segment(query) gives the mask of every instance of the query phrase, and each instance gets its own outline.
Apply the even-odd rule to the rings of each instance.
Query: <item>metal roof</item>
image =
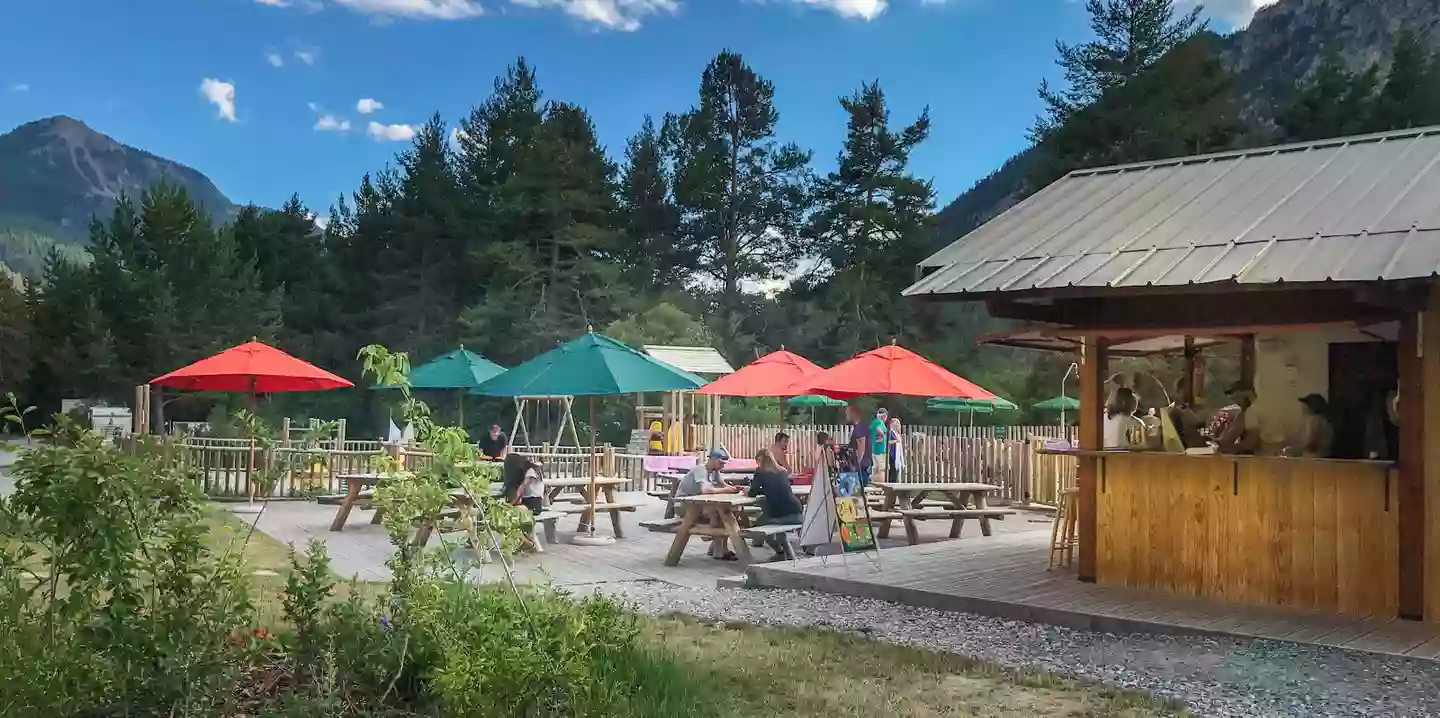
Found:
[[[644,352],[650,356],[677,368],[696,374],[715,375],[728,375],[735,371],[718,351],[709,347],[663,346],[647,346],[643,347]]]
[[[922,268],[935,270],[905,291],[906,296],[1007,292],[1082,287],[1176,286],[1220,282],[1259,284],[1282,282],[1369,281],[1430,277],[1440,271],[1440,126],[1072,172],[920,263]]]

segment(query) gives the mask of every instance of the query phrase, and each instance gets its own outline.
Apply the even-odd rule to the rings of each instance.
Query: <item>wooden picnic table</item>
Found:
[[[997,490],[999,486],[970,482],[949,482],[899,483],[876,481],[871,484],[885,493],[882,511],[887,513],[897,511],[904,516],[908,542],[913,545],[919,542],[915,521],[925,519],[927,513],[936,514],[930,518],[950,518],[952,522],[950,538],[958,538],[965,518],[978,518],[983,536],[992,536],[991,519],[1001,519],[1014,511],[988,508],[987,494]],[[943,504],[937,511],[926,512],[922,504],[931,495],[938,495]],[[884,539],[889,535],[890,521],[885,521],[880,528],[879,536]]]
[[[377,486],[387,477],[392,474],[371,472],[367,473],[353,473],[339,474],[336,478],[346,484],[346,494],[339,507],[330,527],[331,531],[339,532],[343,529],[355,504],[361,500],[363,490],[372,489]],[[381,512],[377,509],[371,523],[378,524],[381,520]]]
[[[675,502],[684,507],[685,514],[663,564],[672,567],[678,565],[691,535],[697,535],[728,539],[731,550],[735,551],[743,563],[750,563],[752,559],[750,548],[741,534],[739,518],[742,508],[756,504],[758,500],[739,494],[710,494],[675,498]],[[721,526],[700,525],[707,508],[713,509],[719,513]]]
[[[550,505],[567,489],[575,489],[580,498],[580,502],[566,511],[572,513],[580,512],[581,516],[577,531],[581,533],[588,532],[595,519],[594,513],[610,513],[615,538],[624,538],[620,512],[632,512],[638,508],[635,504],[619,502],[617,495],[617,487],[630,483],[628,479],[612,477],[597,477],[592,481],[601,495],[594,497],[595,508],[591,509],[592,498],[590,494],[591,479],[587,477],[545,479],[547,492],[546,505]]]

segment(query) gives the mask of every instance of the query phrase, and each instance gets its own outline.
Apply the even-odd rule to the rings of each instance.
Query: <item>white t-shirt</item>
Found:
[[[1127,430],[1135,418],[1124,413],[1113,416],[1105,416],[1103,427],[1103,449],[1121,449],[1128,448],[1128,442],[1126,436]]]
[[[543,479],[538,472],[533,467],[528,469],[525,474],[525,482],[522,487],[520,494],[520,498],[543,498],[545,494],[545,485]]]

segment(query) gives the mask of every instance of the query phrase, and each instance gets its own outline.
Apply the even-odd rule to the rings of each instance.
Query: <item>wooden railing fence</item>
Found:
[[[975,481],[999,486],[997,500],[1055,506],[1061,490],[1075,486],[1076,464],[1072,457],[1040,455],[1034,451],[1045,439],[1058,437],[1058,427],[1006,427],[1003,438],[996,438],[994,427],[923,427],[907,427],[904,433],[905,480],[920,482],[943,481]],[[373,471],[373,459],[383,453],[383,446],[377,441],[330,440],[310,449],[283,445],[275,450],[274,465],[291,467],[274,488],[273,498],[342,491],[336,475]],[[593,455],[588,447],[546,445],[512,447],[514,451],[541,459],[549,477],[588,477],[592,461],[598,474],[630,480],[621,490],[653,490],[655,479],[644,470],[645,457],[608,445],[596,447]],[[251,444],[247,439],[189,438],[183,441],[186,466],[195,471],[206,492],[217,497],[248,495]],[[721,425],[718,429],[719,441],[733,456],[751,458],[758,449],[770,445],[780,426]],[[792,470],[812,469],[818,456],[816,435],[823,430],[843,442],[849,435],[844,426],[788,426],[783,429],[791,438]],[[418,466],[431,458],[424,451],[408,451],[406,461]],[[264,459],[256,448],[256,466],[263,465]],[[700,427],[701,436],[709,436],[708,427]]]

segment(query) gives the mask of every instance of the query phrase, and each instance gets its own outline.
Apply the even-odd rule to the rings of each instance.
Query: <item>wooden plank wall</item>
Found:
[[[1280,459],[1139,455],[1103,458],[1098,500],[1097,577],[1098,583],[1165,590],[1182,595],[1339,613],[1395,617],[1398,605],[1398,526],[1393,469],[1371,464]]]
[[[1419,456],[1423,463],[1424,499],[1424,538],[1425,548],[1423,566],[1424,620],[1440,624],[1440,292],[1432,292],[1429,309],[1420,313],[1417,319],[1417,342],[1419,346],[1421,384],[1425,387],[1418,412],[1406,407],[1407,395],[1400,396],[1402,420],[1419,416],[1422,426],[1411,428],[1400,426],[1402,444],[1407,438],[1420,437],[1423,448]]]

